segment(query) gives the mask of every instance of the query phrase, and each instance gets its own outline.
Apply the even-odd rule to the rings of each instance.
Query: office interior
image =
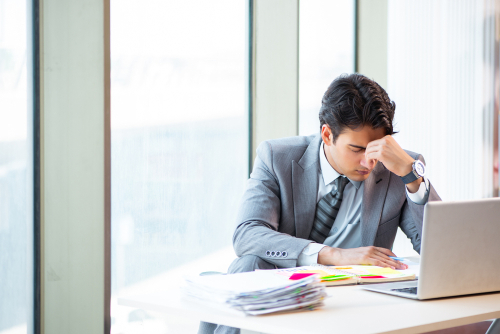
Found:
[[[378,82],[396,103],[395,138],[402,147],[425,155],[428,176],[444,201],[498,197],[499,185],[499,77],[500,0],[211,0],[138,0],[0,0],[0,334],[46,333],[196,333],[198,321],[118,305],[117,295],[154,292],[182,280],[182,274],[192,268],[225,272],[235,255],[231,245],[236,213],[259,143],[268,139],[317,133],[320,127],[317,116],[322,95],[332,80],[343,73],[359,72]],[[399,257],[416,255],[407,237],[399,230],[393,250]]]

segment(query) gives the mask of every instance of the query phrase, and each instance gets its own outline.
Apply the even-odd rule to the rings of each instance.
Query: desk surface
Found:
[[[320,333],[418,333],[463,325],[500,317],[500,293],[495,293],[421,301],[392,296],[364,290],[359,286],[327,287],[327,292],[330,297],[326,299],[324,307],[313,311],[309,311],[261,316],[246,316],[218,310],[190,301],[184,300],[178,287],[174,288],[167,292],[159,292],[153,295],[147,295],[118,298],[118,304],[155,311],[166,312],[170,314],[212,322],[264,333],[287,333],[291,334]]]

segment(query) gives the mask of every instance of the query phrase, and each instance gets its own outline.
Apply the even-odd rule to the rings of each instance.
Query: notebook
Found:
[[[405,272],[405,270],[394,270],[390,268],[385,268],[376,266],[362,265],[334,266],[313,265],[309,266],[269,270],[276,274],[288,277],[291,280],[297,280],[315,274],[319,275],[322,283],[328,286],[363,284],[404,281],[417,279],[415,273],[411,272]]]

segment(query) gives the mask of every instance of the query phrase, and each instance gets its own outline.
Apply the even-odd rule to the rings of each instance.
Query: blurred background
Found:
[[[143,0],[111,0],[111,309],[112,333],[195,333],[199,322],[117,305],[117,296],[163,290],[187,272],[209,270],[224,271],[235,257],[231,244],[237,208],[250,171],[257,142],[275,137],[255,129],[259,117],[274,110],[257,111],[260,79],[273,74],[273,67],[262,68],[255,47],[259,37],[255,8],[260,1],[236,0]],[[424,1],[396,0],[297,0],[297,31],[293,32],[296,54],[283,57],[282,61],[296,60],[296,109],[291,135],[309,135],[319,132],[318,113],[322,96],[331,81],[343,73],[359,72],[377,81],[396,103],[396,139],[403,148],[423,154],[427,162],[428,177],[444,201],[498,196],[498,164],[499,26],[497,1],[453,0]],[[0,334],[31,333],[33,312],[33,139],[34,135],[31,100],[33,70],[30,66],[32,47],[30,1],[0,0]],[[415,254],[408,239],[399,231],[394,248],[398,257]]]

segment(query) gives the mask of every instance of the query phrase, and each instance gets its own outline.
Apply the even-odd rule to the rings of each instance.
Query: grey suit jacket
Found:
[[[266,141],[259,145],[253,169],[241,203],[237,219],[237,226],[233,236],[233,245],[237,256],[255,255],[280,267],[295,267],[299,256],[305,247],[312,241],[308,239],[315,218],[316,202],[318,189],[319,155],[321,138],[320,134],[306,137],[299,136]],[[400,177],[388,171],[380,161],[365,181],[363,197],[361,221],[362,246],[372,245],[391,249],[399,226],[411,241],[415,250],[420,252],[424,205],[418,205],[406,198],[406,188]],[[429,201],[441,200],[434,188],[430,184]],[[407,151],[414,158],[426,163],[421,155]],[[273,256],[270,252],[284,252],[285,256]]]

